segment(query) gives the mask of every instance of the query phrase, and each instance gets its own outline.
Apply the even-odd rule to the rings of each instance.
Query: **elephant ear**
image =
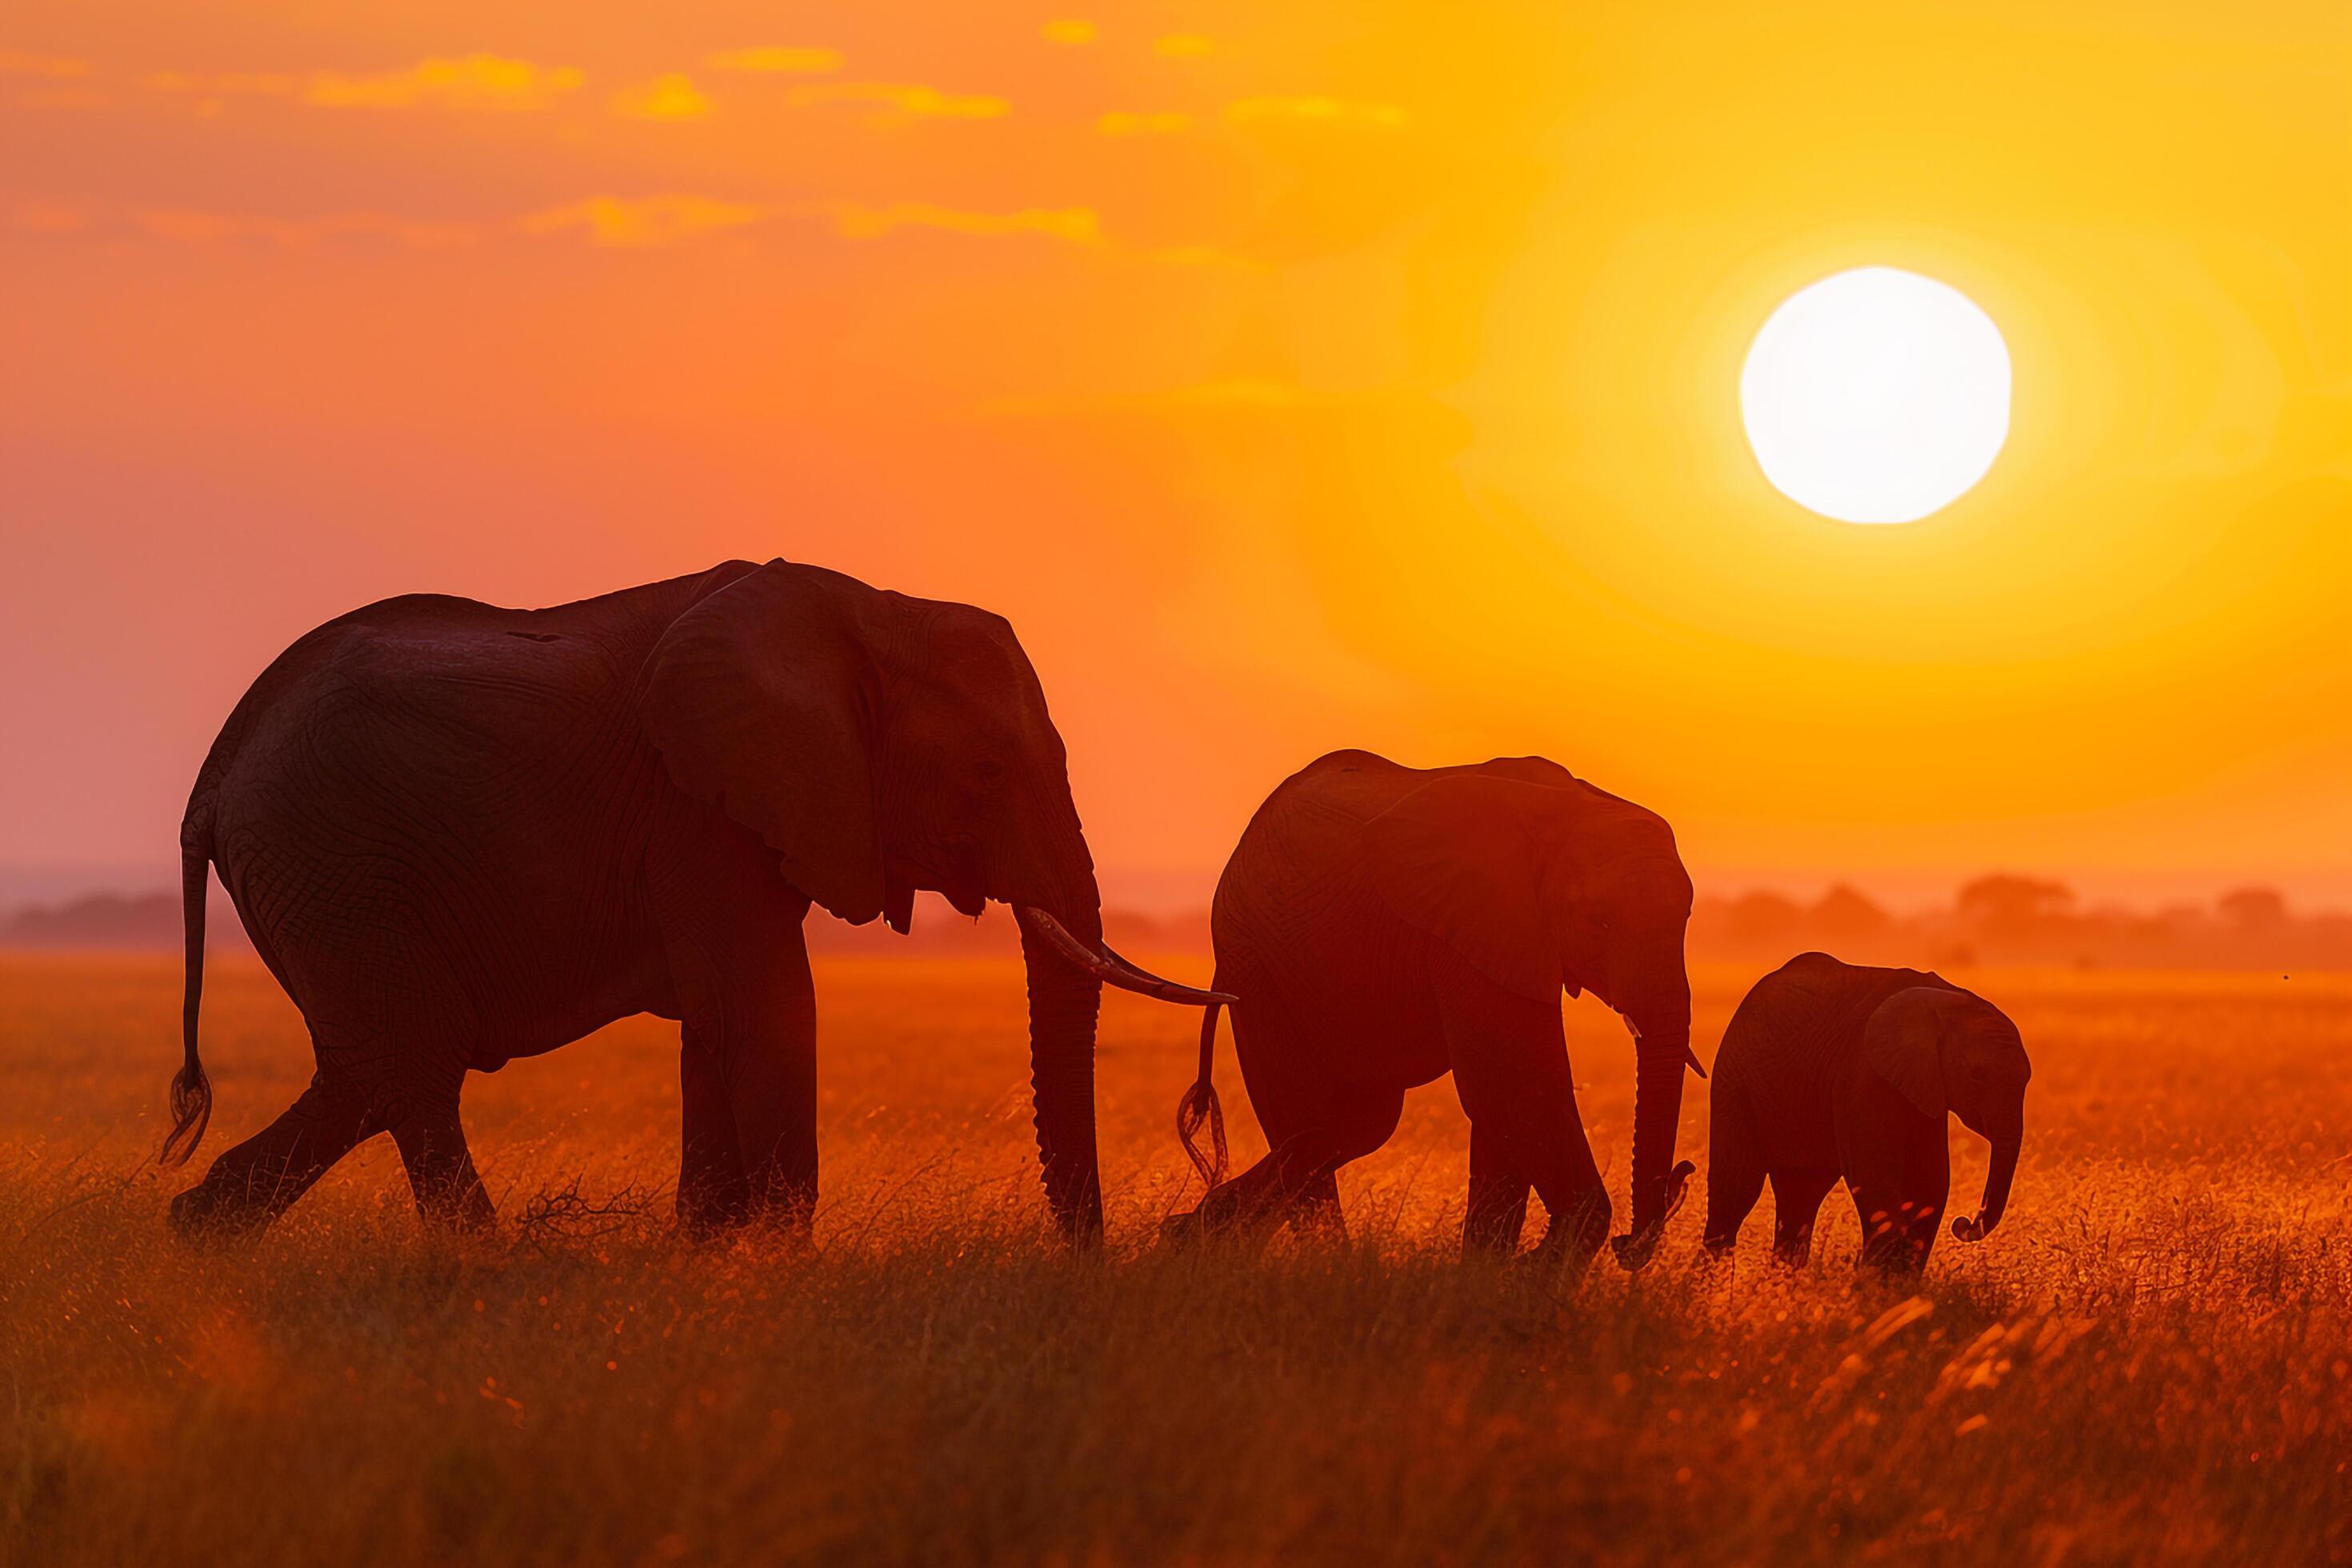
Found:
[[[775,560],[701,600],[675,620],[646,659],[640,704],[643,726],[677,786],[755,831],[781,858],[782,874],[793,885],[844,921],[865,924],[882,911],[885,878],[876,830],[867,658],[846,606],[824,574]]]
[[[1442,942],[1496,984],[1533,1000],[1556,1002],[1563,987],[1558,948],[1538,895],[1541,847],[1528,824],[1549,792],[1540,785],[1475,773],[1442,775],[1365,824],[1364,845],[1366,871],[1381,898],[1402,920]]]
[[[1940,1122],[1948,1113],[1940,1043],[1953,994],[1932,987],[1913,987],[1893,994],[1874,1011],[1864,1027],[1862,1052],[1866,1064],[1927,1117]]]

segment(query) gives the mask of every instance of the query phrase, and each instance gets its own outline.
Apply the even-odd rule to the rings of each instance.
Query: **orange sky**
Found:
[[[2064,874],[2088,891],[2151,898],[2264,878],[2309,900],[2352,896],[2352,16],[2340,5],[1454,5],[1370,4],[586,7],[483,0],[224,8],[17,0],[0,22],[0,865],[167,866],[189,777],[237,691],[294,635],[348,606],[411,588],[541,605],[738,556],[788,555],[1008,613],[1044,673],[1112,898],[1197,903],[1252,807],[1286,771],[1343,743],[1426,763],[1535,750],[1667,814],[1705,889],[1848,875],[1900,898],[1994,866]],[[1983,485],[1924,523],[1857,529],[1808,514],[1765,484],[1738,428],[1739,361],[1771,306],[1814,278],[1864,262],[1909,267],[1964,289],[2000,323],[2015,362],[2013,433]]]

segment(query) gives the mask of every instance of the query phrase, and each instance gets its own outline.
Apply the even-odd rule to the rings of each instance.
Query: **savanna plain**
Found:
[[[1348,1240],[1265,1237],[1162,1250],[1156,1222],[1198,1199],[1171,1123],[1193,1065],[1196,1015],[1115,995],[1106,1001],[1098,1087],[1109,1244],[1075,1257],[1046,1237],[1030,1137],[1018,961],[819,961],[824,1198],[811,1245],[768,1234],[692,1241],[669,1218],[678,1111],[674,1028],[644,1019],[468,1084],[469,1132],[501,1216],[495,1237],[458,1241],[421,1232],[388,1139],[349,1159],[257,1245],[192,1251],[167,1237],[163,1207],[208,1158],[276,1115],[310,1072],[299,1017],[251,960],[213,960],[205,1030],[219,1110],[195,1168],[156,1171],[165,1082],[178,1057],[175,959],[0,955],[0,1558],[13,1563],[163,1562],[2352,1562],[2352,977],[1948,971],[2011,1012],[2036,1061],[2026,1153],[2008,1220],[1977,1247],[1942,1240],[1923,1280],[1857,1276],[1852,1205],[1832,1194],[1810,1271],[1768,1268],[1769,1194],[1727,1269],[1696,1263],[1699,1201],[1682,1210],[1654,1267],[1629,1277],[1605,1258],[1582,1280],[1456,1258],[1467,1136],[1448,1082],[1417,1092],[1390,1148],[1342,1174]],[[1567,1007],[1583,1112],[1623,1214],[1632,1054],[1614,1019],[1581,1001]],[[1703,1058],[1756,970],[1706,966],[1694,973]],[[1241,1161],[1260,1151],[1227,1040],[1218,1073]],[[1973,1204],[1985,1151],[1955,1125],[1955,1204]],[[1692,1082],[1681,1142],[1705,1170],[1706,1086]],[[1203,960],[1160,956],[1168,973],[1205,981]]]

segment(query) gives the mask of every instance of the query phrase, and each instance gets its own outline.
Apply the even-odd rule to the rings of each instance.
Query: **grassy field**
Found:
[[[2019,1020],[2037,1064],[2024,1167],[2008,1223],[1980,1247],[1945,1242],[1916,1288],[1855,1277],[1852,1206],[1833,1194],[1811,1273],[1769,1271],[1760,1209],[1729,1272],[1696,1268],[1696,1202],[1649,1273],[1600,1268],[1582,1283],[1454,1260],[1466,1136],[1448,1084],[1417,1093],[1390,1149],[1342,1175],[1351,1240],[1157,1251],[1155,1220],[1193,1201],[1170,1123],[1192,1067],[1194,1015],[1117,996],[1107,1002],[1099,1082],[1111,1247],[1073,1258],[1040,1237],[1015,964],[839,961],[822,965],[824,1195],[813,1249],[762,1237],[690,1244],[667,1221],[677,1114],[674,1030],[643,1019],[469,1086],[467,1123],[503,1220],[495,1240],[420,1235],[389,1140],[366,1146],[253,1248],[193,1253],[165,1238],[163,1206],[208,1158],[278,1113],[310,1071],[299,1017],[257,967],[215,962],[205,1046],[220,1110],[191,1173],[152,1168],[176,1043],[178,966],[167,959],[0,958],[0,1563],[527,1561],[1317,1562],[2352,1562],[2352,977],[1961,974]],[[1615,1021],[1580,1003],[1569,1010],[1583,1109],[1622,1209],[1632,1058]],[[1717,969],[1696,975],[1702,1056],[1753,974]],[[1219,1071],[1242,1159],[1259,1152],[1227,1041]],[[1984,1151],[1955,1126],[1955,1193],[1972,1205]],[[1706,1093],[1693,1084],[1684,1146],[1704,1161]]]

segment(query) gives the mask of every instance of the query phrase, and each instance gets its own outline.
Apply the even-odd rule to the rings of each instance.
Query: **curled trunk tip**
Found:
[[[1980,1241],[1999,1225],[2007,1205],[2021,1147],[2022,1127],[2003,1130],[1993,1140],[1992,1154],[1979,1213],[1974,1216],[1956,1216],[1951,1223],[1952,1234],[1959,1240],[1969,1242]]]

